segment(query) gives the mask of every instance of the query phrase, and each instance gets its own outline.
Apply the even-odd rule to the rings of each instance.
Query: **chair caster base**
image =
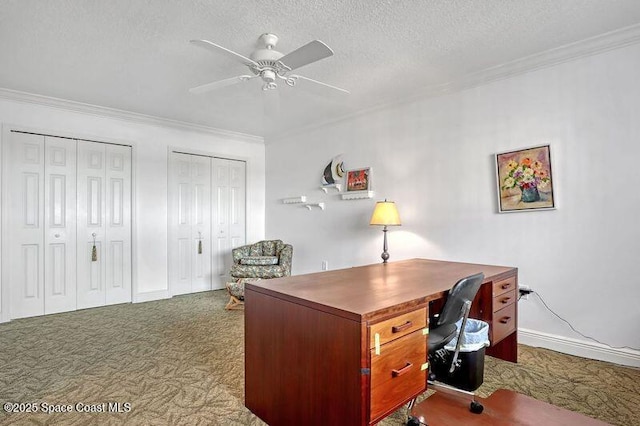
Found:
[[[472,401],[470,404],[470,411],[475,414],[480,414],[483,412],[484,406],[480,403],[476,401]]]
[[[406,426],[422,426],[423,424],[417,417],[413,416],[409,416],[408,420],[407,421]]]

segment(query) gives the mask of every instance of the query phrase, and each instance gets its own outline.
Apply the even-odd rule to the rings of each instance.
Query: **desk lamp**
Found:
[[[387,226],[397,226],[401,225],[400,218],[395,203],[391,201],[386,200],[377,202],[370,221],[370,225],[376,225],[383,226],[383,233],[384,237],[383,244],[383,251],[380,257],[383,259],[383,263],[387,263],[389,256],[387,242]]]

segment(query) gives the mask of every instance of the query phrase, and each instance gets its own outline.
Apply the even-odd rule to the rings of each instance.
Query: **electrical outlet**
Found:
[[[520,296],[519,300],[528,300],[528,295],[534,291],[528,286],[526,285],[519,285],[519,296]]]
[[[322,263],[322,271],[327,271],[328,269],[328,262],[327,260],[323,260]]]

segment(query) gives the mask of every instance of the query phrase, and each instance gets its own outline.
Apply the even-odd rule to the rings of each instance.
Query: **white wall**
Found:
[[[138,120],[130,120],[72,111],[68,109],[0,98],[0,121],[4,128],[16,126],[40,130],[48,133],[79,137],[102,141],[121,141],[132,145],[134,154],[133,169],[135,181],[133,191],[135,208],[134,223],[134,288],[133,301],[141,301],[168,297],[167,246],[167,191],[168,151],[169,147],[182,149],[188,152],[208,153],[228,158],[247,160],[247,241],[259,240],[264,237],[265,229],[264,213],[265,191],[264,180],[265,148],[261,139],[222,132],[206,132]],[[6,300],[0,306],[6,307]]]
[[[375,202],[385,197],[397,203],[404,226],[389,230],[390,260],[418,257],[518,266],[520,283],[531,286],[552,308],[582,332],[614,346],[640,347],[639,275],[637,267],[640,256],[640,226],[638,222],[640,175],[638,163],[640,156],[640,45],[636,44],[450,94],[384,109],[312,130],[267,141],[267,195],[266,200],[267,238],[281,238],[294,246],[293,274],[320,271],[321,261],[327,259],[331,270],[380,261],[382,231],[367,225]],[[494,153],[537,145],[547,143],[551,145],[558,210],[499,214],[497,210]],[[375,197],[369,200],[342,201],[336,193],[323,194],[319,189],[322,170],[334,155],[344,153],[345,169],[372,166]],[[533,295],[520,303],[520,327],[540,336],[549,335],[562,342],[568,337],[586,341],[557,319]],[[306,195],[310,201],[325,201],[326,211],[281,204],[281,198]],[[640,365],[640,352],[632,351],[632,364]]]

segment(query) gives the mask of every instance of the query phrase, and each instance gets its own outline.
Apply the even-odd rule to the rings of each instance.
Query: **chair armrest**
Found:
[[[285,276],[290,276],[291,274],[292,261],[293,251],[293,247],[289,244],[285,244],[280,252],[279,257],[279,265],[283,268]]]
[[[240,260],[243,258],[248,257],[250,254],[250,249],[251,245],[245,245],[232,249],[232,255],[233,263],[236,264],[240,264]]]

